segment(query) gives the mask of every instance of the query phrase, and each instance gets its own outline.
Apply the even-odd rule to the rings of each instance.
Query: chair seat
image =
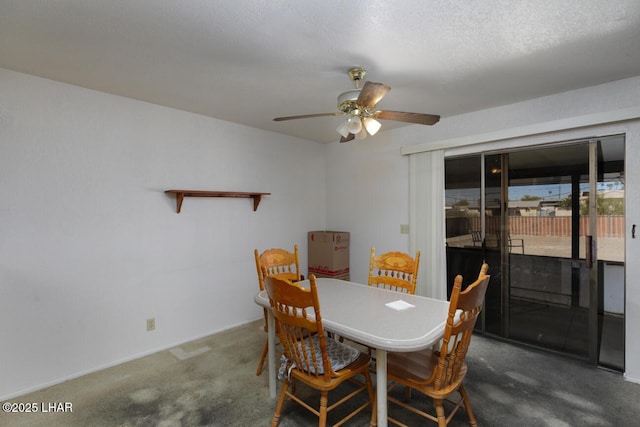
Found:
[[[327,356],[333,370],[336,371],[341,370],[356,361],[360,355],[360,352],[354,348],[332,339],[325,339],[326,345]],[[322,355],[319,336],[315,335],[311,338],[313,346],[306,345],[305,352],[310,360],[318,360],[318,374],[324,374],[324,368],[322,364]],[[296,366],[283,355],[282,363],[278,373],[281,380],[285,372]],[[311,365],[310,373],[315,374],[315,369]],[[313,354],[309,347],[314,349]],[[301,348],[301,342],[297,345]]]
[[[438,353],[427,349],[418,352],[398,353],[393,352],[388,354],[387,365],[388,374],[392,374],[416,382],[425,382],[431,378],[433,371],[433,367],[438,363]]]
[[[308,376],[304,371],[293,369],[291,372],[291,376],[319,390],[331,390],[337,387],[344,381],[343,377],[351,375],[353,373],[359,373],[363,374],[369,370],[369,366],[371,359],[366,353],[359,353],[358,358],[341,370],[334,370],[338,376],[330,379],[329,382],[325,383],[320,379]]]
[[[456,379],[452,380],[450,386],[440,389],[436,389],[434,382],[434,376],[435,368],[439,361],[440,356],[440,352],[428,349],[416,352],[396,353],[389,353],[387,363],[387,369],[388,377],[393,381],[399,381],[419,389],[432,397],[446,396],[452,393],[463,380],[467,372],[467,366],[465,362],[459,371]]]

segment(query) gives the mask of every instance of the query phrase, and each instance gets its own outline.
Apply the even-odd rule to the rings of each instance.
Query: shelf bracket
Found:
[[[179,213],[180,213],[184,197],[184,193],[180,192],[176,193],[176,212]]]
[[[253,211],[256,211],[261,200],[261,196],[260,194],[256,194],[252,196],[253,200]]]

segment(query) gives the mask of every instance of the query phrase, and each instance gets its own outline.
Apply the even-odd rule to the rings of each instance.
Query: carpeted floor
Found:
[[[0,426],[148,426],[269,426],[276,402],[268,397],[267,374],[257,377],[254,372],[266,336],[259,321],[187,344],[11,400],[16,403],[36,402],[40,409],[50,403],[61,402],[55,409],[65,408],[64,402],[70,403],[72,412],[0,413]],[[473,338],[468,358],[469,374],[465,382],[479,426],[639,426],[640,404],[640,385],[625,381],[621,374],[595,368],[576,360],[520,347],[479,336]],[[287,402],[279,425],[283,427],[317,425],[316,418],[294,403]],[[398,407],[390,406],[390,413],[410,425],[425,425],[424,421]],[[451,422],[451,426],[468,426],[465,412],[461,410]],[[347,424],[355,426],[368,426],[370,415],[369,411]],[[428,407],[430,401],[413,392],[413,401]]]

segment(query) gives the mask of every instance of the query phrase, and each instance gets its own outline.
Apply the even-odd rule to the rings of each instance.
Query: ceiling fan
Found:
[[[364,139],[368,135],[374,135],[381,127],[381,123],[376,119],[397,121],[417,124],[432,125],[439,121],[439,115],[384,110],[375,110],[376,106],[391,88],[385,84],[366,81],[361,89],[360,84],[363,80],[366,73],[365,68],[355,67],[348,70],[348,74],[356,88],[342,93],[338,97],[338,111],[334,112],[292,116],[274,118],[273,121],[280,121],[328,116],[348,115],[347,120],[341,123],[336,130],[341,134],[340,142],[346,142],[355,139]]]

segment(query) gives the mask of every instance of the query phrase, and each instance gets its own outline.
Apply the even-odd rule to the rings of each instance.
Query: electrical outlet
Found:
[[[147,331],[151,331],[155,330],[156,325],[155,324],[155,318],[148,318],[146,321]]]
[[[400,227],[400,233],[403,234],[409,234],[409,225],[407,224],[401,224]]]

